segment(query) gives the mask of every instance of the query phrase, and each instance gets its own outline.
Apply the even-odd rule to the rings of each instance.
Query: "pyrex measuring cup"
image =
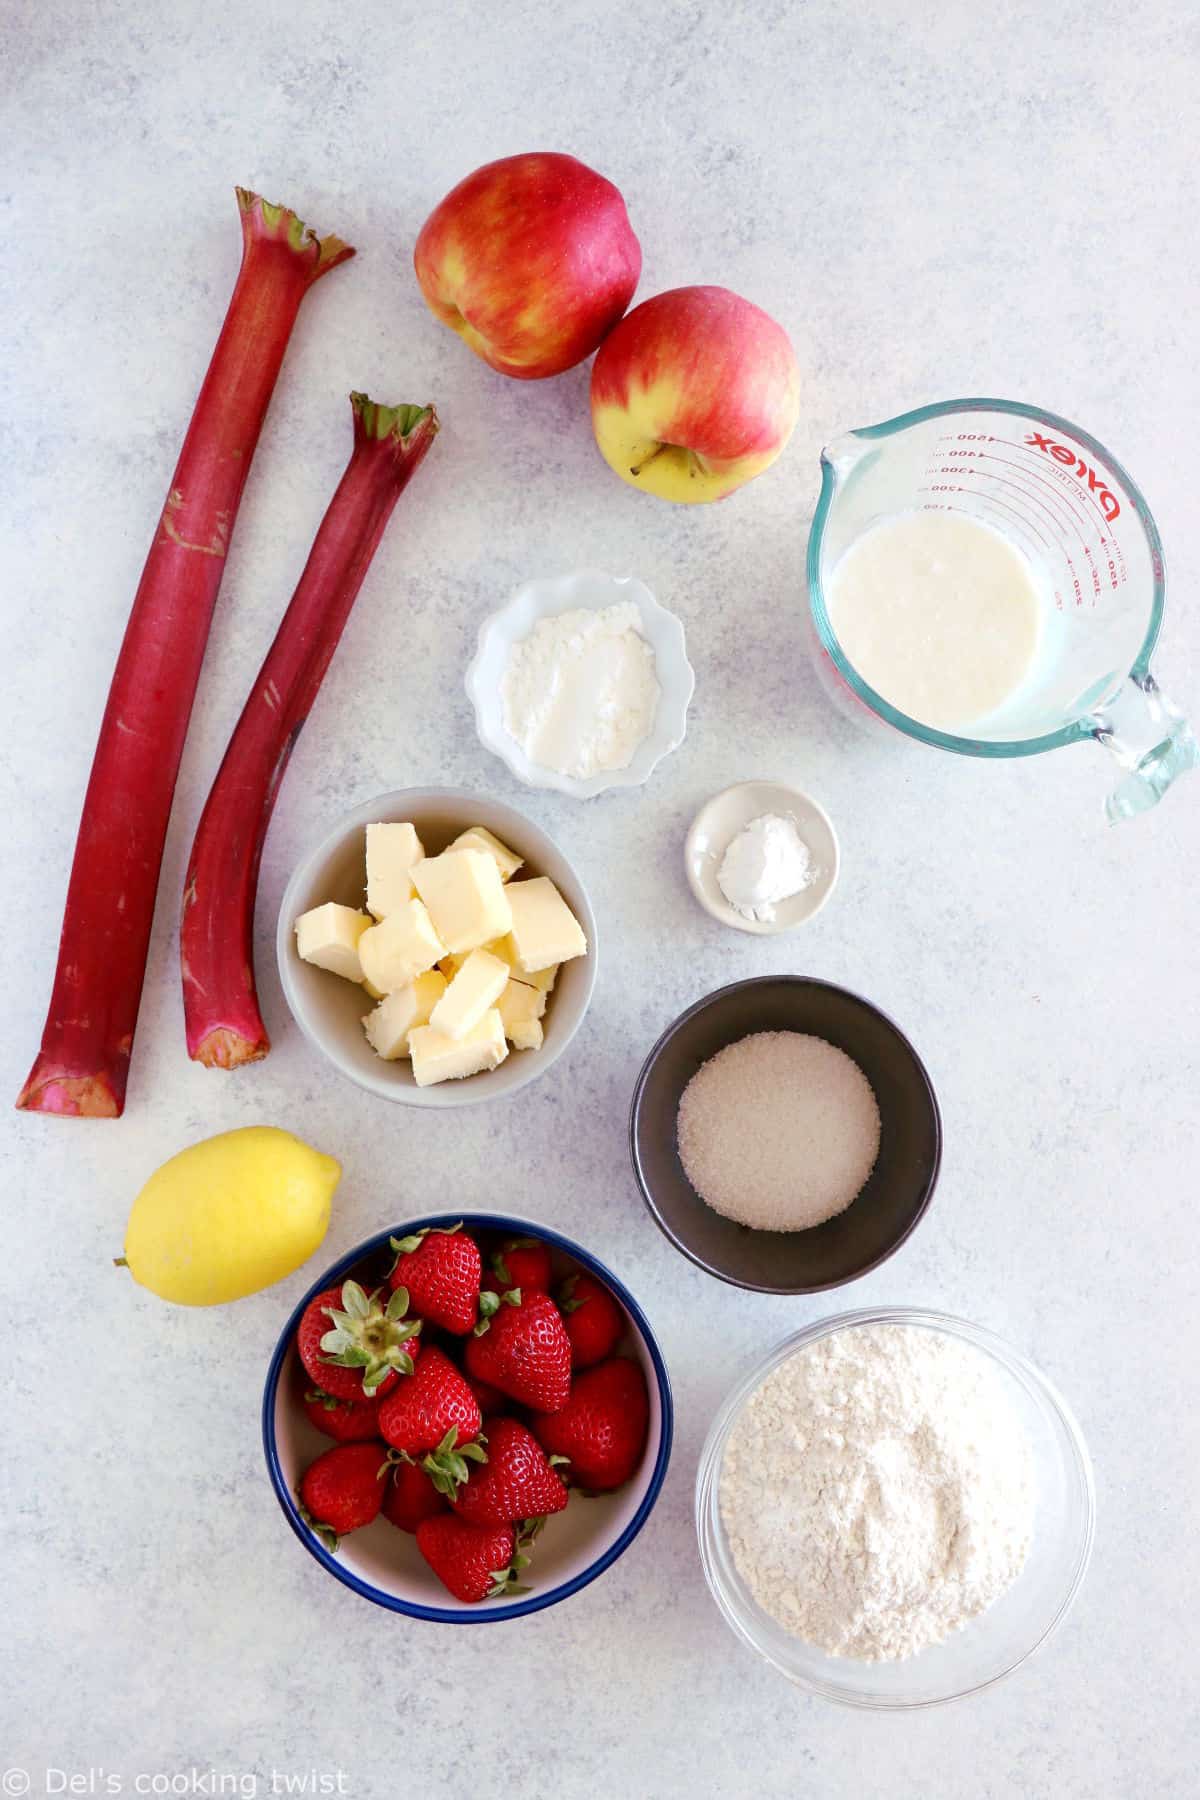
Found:
[[[1110,749],[1124,773],[1106,806],[1112,822],[1147,810],[1181,772],[1200,763],[1200,752],[1185,720],[1160,691],[1149,669],[1166,597],[1159,534],[1141,493],[1108,451],[1086,432],[1046,411],[1003,400],[967,399],[929,406],[837,438],[822,454],[822,488],[808,547],[807,570],[817,666],[826,689],[843,708],[939,748],[982,757],[1026,756],[1092,737]],[[921,510],[959,512],[996,528],[1024,552],[1041,589],[1044,615],[1036,664],[1012,703],[965,737],[931,728],[896,710],[859,675],[837,640],[826,603],[830,578],[841,556],[864,531],[888,516]]]

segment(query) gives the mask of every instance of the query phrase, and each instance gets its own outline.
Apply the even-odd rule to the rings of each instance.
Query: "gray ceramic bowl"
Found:
[[[356,807],[299,865],[284,892],[276,933],[277,957],[285,998],[301,1030],[341,1073],[383,1098],[421,1107],[448,1109],[512,1094],[545,1072],[567,1048],[583,1019],[594,987],[597,957],[596,926],[586,891],[571,865],[541,829],[512,808],[470,790],[415,788],[384,793]],[[485,826],[527,861],[521,874],[549,875],[576,916],[588,940],[588,954],[563,965],[543,1019],[544,1043],[540,1050],[512,1051],[498,1069],[420,1089],[406,1060],[384,1061],[367,1044],[361,1020],[372,1004],[361,987],[303,961],[296,950],[294,921],[304,911],[330,900],[353,906],[363,905],[366,824],[378,821],[412,821],[430,855],[439,852],[471,824]]]
[[[897,1026],[869,1002],[831,983],[800,976],[772,976],[743,981],[714,992],[685,1012],[659,1040],[644,1064],[633,1097],[630,1132],[634,1170],[649,1212],[674,1245],[705,1271],[742,1288],[778,1294],[809,1293],[842,1285],[870,1271],[893,1253],[916,1227],[932,1198],[941,1156],[941,1120],[930,1078],[911,1044]],[[816,1228],[790,1233],[757,1231],[721,1217],[701,1200],[686,1177],[677,1152],[676,1117],[682,1092],[699,1067],[719,1050],[753,1032],[782,1030],[814,1034],[841,1048],[860,1066],[875,1092],[882,1120],[878,1161],[861,1193],[845,1212]]]

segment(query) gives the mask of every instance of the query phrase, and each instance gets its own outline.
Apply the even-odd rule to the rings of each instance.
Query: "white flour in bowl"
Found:
[[[512,646],[500,687],[505,729],[535,764],[579,780],[627,767],[654,724],[661,691],[653,648],[641,634],[639,609],[628,600],[597,611],[574,609],[539,621],[529,635]]]
[[[740,1412],[724,1452],[720,1490],[721,1515],[735,1565],[757,1603],[786,1630],[832,1655],[872,1662],[904,1659],[943,1640],[994,1603],[1021,1574],[1031,1543],[1035,1493],[1032,1453],[999,1372],[981,1351],[957,1338],[917,1326],[883,1323],[842,1328],[803,1347],[769,1374]]]

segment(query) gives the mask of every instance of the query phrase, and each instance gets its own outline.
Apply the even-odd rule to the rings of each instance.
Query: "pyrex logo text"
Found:
[[[1082,480],[1086,480],[1089,490],[1095,494],[1099,505],[1107,522],[1113,523],[1120,514],[1120,503],[1108,488],[1104,485],[1094,469],[1070,447],[1050,440],[1038,432],[1027,434],[1025,441],[1027,446],[1039,449],[1069,469]]]

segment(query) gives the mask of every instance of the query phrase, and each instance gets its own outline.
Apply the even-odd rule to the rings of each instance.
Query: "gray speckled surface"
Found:
[[[386,1796],[461,1759],[531,1745],[526,1795],[743,1796],[1156,1796],[1194,1792],[1197,1403],[1197,938],[1184,901],[1200,870],[1200,781],[1137,826],[1109,833],[1098,813],[1107,773],[1097,750],[993,767],[876,745],[831,714],[801,656],[801,561],[821,444],[837,430],[961,391],[1023,395],[1083,421],[1139,475],[1166,540],[1172,599],[1158,667],[1181,699],[1200,692],[1194,488],[1197,20],[1172,4],[960,4],[660,5],[618,26],[595,0],[539,8],[150,0],[9,0],[0,27],[6,259],[0,425],[9,688],[5,732],[8,1002],[2,1093],[16,1094],[40,1032],[77,814],[112,661],[178,444],[237,266],[234,181],[255,185],[361,249],[306,305],[246,493],[177,795],[127,1114],[116,1126],[10,1116],[5,1133],[9,1389],[3,1474],[8,1655],[0,1709],[0,1764],[116,1776],[232,1771],[269,1793],[269,1769],[344,1771],[344,1792]],[[662,1501],[638,1543],[607,1577],[560,1609],[493,1632],[410,1626],[369,1610],[299,1553],[267,1488],[258,1441],[258,1388],[275,1332],[312,1272],[228,1311],[170,1311],[109,1269],[132,1193],[156,1163],[194,1137],[251,1120],[297,1126],[346,1164],[326,1258],[430,1197],[540,1209],[617,1266],[659,1327],[677,1389],[678,1445]],[[796,1323],[867,1301],[920,1302],[978,1318],[1029,1351],[1073,1399],[1096,1458],[1101,1527],[1088,1586],[1049,1652],[982,1699],[911,1719],[860,1717],[796,1695],[731,1639],[703,1587],[690,1526],[691,1481],[708,1418],[736,1368]],[[507,1107],[443,1117],[389,1109],[330,1077],[284,1015],[268,941],[291,864],[349,803],[407,781],[477,784],[527,808],[581,865],[609,945],[593,1009],[570,1057]],[[625,1108],[643,1052],[680,1007],[732,976],[793,968],[847,981],[909,1028],[938,1081],[947,1126],[944,1177],[931,1217],[894,1262],[839,1297],[788,1304],[722,1290],[675,1255],[643,1215],[626,1163]],[[487,157],[539,145],[575,150],[620,183],[646,252],[642,295],[692,279],[729,283],[789,326],[806,376],[802,420],[785,461],[725,507],[672,511],[617,484],[591,445],[584,369],[529,387],[492,375],[425,314],[407,262],[417,225],[448,185]],[[386,538],[284,787],[264,859],[258,933],[271,1060],[232,1079],[186,1062],[173,938],[183,862],[205,789],[349,448],[348,388],[439,403],[446,429]],[[685,620],[699,684],[688,741],[643,791],[583,806],[519,790],[474,741],[460,676],[480,617],[524,576],[590,564],[640,574]],[[695,806],[726,781],[757,773],[810,786],[841,828],[845,869],[836,903],[791,942],[722,934],[687,893],[680,844]],[[34,1332],[35,1288],[76,1313]]]

